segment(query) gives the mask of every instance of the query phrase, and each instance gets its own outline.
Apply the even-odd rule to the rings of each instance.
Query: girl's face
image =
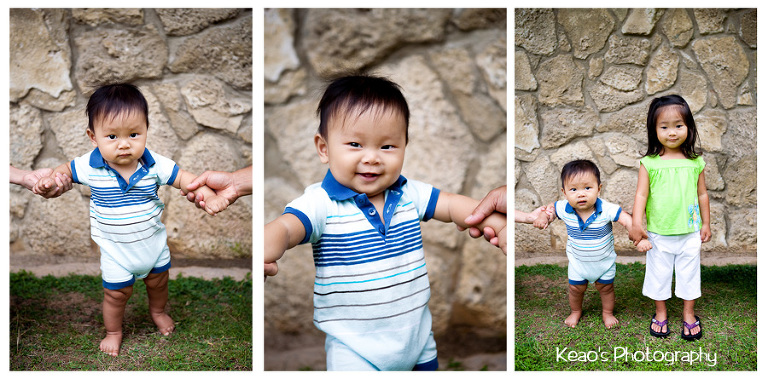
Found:
[[[663,153],[672,152],[681,152],[681,146],[686,142],[688,134],[688,128],[678,107],[674,106],[666,106],[661,109],[656,121],[656,134],[659,141],[664,148]]]

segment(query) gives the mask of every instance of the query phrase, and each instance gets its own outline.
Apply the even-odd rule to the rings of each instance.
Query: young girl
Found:
[[[699,317],[694,314],[694,301],[701,296],[700,283],[700,244],[711,239],[709,203],[703,171],[705,164],[701,156],[694,148],[698,135],[694,120],[688,105],[681,96],[671,95],[654,99],[651,103],[647,119],[648,149],[641,161],[634,207],[632,228],[629,236],[634,241],[638,241],[645,235],[641,224],[644,213],[647,217],[648,237],[654,247],[647,254],[643,294],[655,300],[656,310],[650,325],[650,335],[657,337],[665,337],[669,335],[666,299],[671,298],[671,286],[673,270],[676,278],[675,295],[684,300],[681,337],[686,340],[700,339],[702,335],[702,327]]]

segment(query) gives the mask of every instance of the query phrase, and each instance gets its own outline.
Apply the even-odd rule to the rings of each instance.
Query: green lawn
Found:
[[[159,334],[148,313],[146,290],[142,281],[138,280],[134,286],[134,293],[127,306],[123,327],[124,335],[120,356],[114,358],[100,352],[98,346],[105,333],[101,309],[103,295],[100,277],[73,275],[61,278],[49,276],[38,278],[28,273],[23,272],[10,275],[10,370],[248,370],[252,370],[252,278],[236,281],[229,278],[209,281],[195,278],[178,278],[169,282],[170,316],[176,321],[176,332],[167,338]]]
[[[718,267],[702,267],[702,297],[696,301],[696,314],[702,319],[703,339],[690,343],[680,338],[682,301],[674,296],[667,303],[672,334],[666,339],[652,338],[648,331],[651,318],[655,310],[653,301],[641,294],[645,265],[637,263],[627,265],[618,265],[615,283],[616,302],[615,315],[620,321],[620,327],[608,330],[604,327],[600,316],[601,306],[599,295],[591,285],[584,301],[584,316],[576,328],[568,328],[562,323],[570,311],[567,300],[567,268],[554,265],[521,266],[515,269],[515,370],[604,370],[609,371],[622,370],[639,371],[706,370],[757,371],[757,267],[753,265],[733,265]]]

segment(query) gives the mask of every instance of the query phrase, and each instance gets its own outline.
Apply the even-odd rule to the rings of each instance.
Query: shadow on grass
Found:
[[[593,286],[587,291],[583,305],[584,315],[576,328],[568,328],[562,323],[570,311],[567,300],[567,268],[554,265],[521,266],[515,269],[515,370],[611,370],[645,371],[650,370],[668,371],[681,370],[720,370],[753,371],[757,369],[757,269],[755,265],[702,266],[702,297],[696,300],[695,311],[702,321],[703,339],[690,343],[681,338],[682,299],[674,297],[667,301],[671,334],[669,338],[661,339],[651,337],[648,330],[655,308],[652,300],[641,294],[646,265],[639,263],[625,265],[618,264],[615,284],[616,304],[614,313],[620,322],[618,328],[606,329],[602,323],[600,298]]]
[[[166,338],[159,334],[148,313],[146,289],[142,281],[136,281],[134,293],[127,306],[123,326],[124,337],[120,357],[109,357],[99,351],[98,346],[105,333],[101,311],[102,287],[100,277],[71,275],[63,278],[48,276],[39,278],[25,272],[11,274],[10,298],[11,302],[10,327],[10,370],[252,370],[252,279],[237,281],[228,278],[210,281],[194,278],[178,278],[169,282],[169,313],[176,323],[176,333]]]

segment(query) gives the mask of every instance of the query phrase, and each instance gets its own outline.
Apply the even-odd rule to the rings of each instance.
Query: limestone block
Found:
[[[144,78],[159,78],[162,74],[168,58],[168,49],[163,38],[151,24],[138,29],[97,29],[90,33],[86,33],[75,37],[75,43],[79,57],[75,64],[75,77],[79,86],[87,96],[100,85],[116,82],[127,82]]]
[[[593,57],[589,61],[588,77],[591,79],[595,79],[602,74],[604,66],[604,59],[601,57]]]
[[[705,76],[697,73],[686,70],[681,70],[680,77],[680,94],[686,101],[689,105],[689,107],[694,114],[700,111],[707,103],[707,97],[708,93],[707,84],[707,80]]]
[[[177,257],[194,258],[240,258],[250,256],[252,251],[252,236],[253,200],[250,195],[240,198],[225,210],[214,217],[197,208],[172,189],[172,196],[166,204],[163,221],[167,227],[169,248]],[[208,133],[197,136],[190,140],[177,162],[181,169],[197,175],[206,170],[234,171],[250,164],[242,157],[231,139],[220,135]]]
[[[32,87],[23,100],[23,101],[37,108],[48,111],[55,112],[59,112],[68,107],[75,105],[77,93],[73,90],[61,92],[58,97],[54,97],[47,93]]]
[[[634,35],[650,35],[656,23],[661,17],[664,12],[663,10],[643,8],[639,8],[637,9],[631,9],[627,18],[622,26],[621,30],[623,34]]]
[[[630,136],[639,141],[647,144],[647,118],[648,104],[638,104],[640,105],[627,106],[616,112],[608,114],[603,123],[599,124],[596,129],[597,132],[615,132]]]
[[[722,142],[731,157],[738,158],[754,155],[757,151],[757,112],[754,107],[745,109],[735,109],[728,112],[727,132],[722,136]]]
[[[304,187],[322,180],[329,167],[320,162],[317,153],[314,143],[314,136],[317,132],[319,120],[316,116],[315,111],[317,104],[316,100],[304,100],[265,109],[265,130],[274,137],[277,143],[277,151],[294,173],[298,182]]]
[[[717,94],[721,104],[727,109],[733,108],[736,104],[736,98],[738,89],[749,73],[750,64],[745,52],[733,35],[723,37],[714,37],[703,39],[697,39],[692,46],[697,59],[700,63]]]
[[[28,170],[31,169],[35,159],[43,148],[43,119],[40,111],[32,106],[23,103],[19,105],[10,104],[10,122],[9,126],[10,132],[10,164],[16,168]]]
[[[198,125],[190,115],[185,111],[184,102],[178,87],[174,82],[162,82],[151,86],[151,90],[157,97],[162,107],[162,109],[168,117],[168,121],[177,136],[183,140],[187,140],[197,133],[199,129]]]
[[[582,90],[582,84],[584,75],[581,69],[575,63],[572,57],[565,55],[559,55],[540,64],[536,74],[536,78],[539,84],[539,102],[546,105],[558,105],[562,104],[576,106],[580,106],[584,105],[584,96]]]
[[[628,65],[620,65],[616,66],[610,66],[603,74],[600,79],[600,82],[620,91],[632,91],[637,89],[642,79],[643,72],[642,68]]]
[[[501,28],[506,28],[507,9],[501,8],[465,8],[463,9],[456,9],[450,21],[457,26],[460,30],[467,31],[478,29]]]
[[[753,206],[751,207],[744,207],[733,209],[733,207],[729,207],[729,212],[728,217],[730,228],[727,239],[728,245],[732,251],[743,254],[746,253],[754,253],[757,249],[757,208]]]
[[[639,160],[643,157],[647,143],[642,143],[628,135],[621,133],[609,133],[602,136],[605,142],[607,152],[613,161],[617,164],[621,166],[633,168],[640,168]]]
[[[69,160],[78,157],[91,151],[95,148],[92,144],[86,133],[88,126],[88,119],[83,108],[78,108],[47,116],[47,122],[51,131],[54,133],[59,148],[64,153],[64,158]]]
[[[597,137],[590,138],[584,141],[591,151],[594,158],[592,159],[597,165],[602,175],[608,175],[616,171],[619,167],[616,162],[612,159],[605,144],[605,139],[600,136],[595,136]]]
[[[645,96],[643,91],[639,88],[629,92],[618,90],[602,83],[596,83],[588,92],[600,111],[605,112],[610,112],[619,110],[626,106],[643,100]]]
[[[470,172],[470,177],[473,173],[475,183],[469,196],[475,199],[479,200],[485,197],[487,193],[496,188],[507,184],[506,171],[507,173],[506,135],[503,134],[491,142],[487,148],[487,152],[479,159],[482,163],[475,173]]]
[[[79,23],[86,24],[93,27],[104,24],[122,24],[134,26],[142,25],[144,22],[144,14],[142,9],[108,8],[72,8],[72,16],[75,21]]]
[[[697,8],[693,10],[699,32],[701,35],[719,33],[725,30],[724,22],[727,17],[723,9],[712,8],[706,9]]]
[[[757,47],[757,9],[751,9],[742,15],[740,21],[739,35],[742,40],[750,47],[756,49]]]
[[[467,125],[458,117],[457,110],[448,100],[443,90],[443,85],[438,76],[426,63],[424,57],[412,56],[394,64],[381,67],[380,71],[383,76],[388,77],[401,86],[411,112],[409,139],[403,171],[403,175],[423,181],[449,192],[458,193],[471,161],[477,154],[472,136]]]
[[[726,131],[728,125],[725,111],[713,109],[703,111],[697,115],[695,120],[702,148],[706,151],[716,152],[722,150],[722,145],[721,138]]]
[[[710,200],[710,230],[712,234],[710,241],[702,244],[701,251],[714,251],[721,252],[724,250],[728,249],[727,233],[728,227],[727,219],[729,218],[726,206],[717,201]]]
[[[673,86],[677,78],[677,74],[679,65],[679,57],[669,46],[665,44],[652,56],[646,71],[646,76],[645,89],[647,94],[650,95],[666,90]]]
[[[495,138],[506,129],[506,114],[503,110],[499,108],[498,103],[491,98],[481,93],[476,93],[473,95],[468,95],[460,94],[454,94],[454,98],[459,108],[462,117],[468,125],[473,135],[483,142],[488,142]]]
[[[240,127],[244,114],[250,112],[252,108],[251,98],[243,95],[231,93],[225,89],[222,83],[214,79],[207,77],[198,76],[193,80],[183,85],[181,91],[188,111],[199,124],[217,129],[222,129],[234,134]]]
[[[637,184],[638,173],[637,170],[627,169],[620,169],[603,179],[603,189],[600,195],[608,201],[622,206],[623,210],[629,213],[632,213]],[[622,234],[626,237],[626,233]]]
[[[753,206],[756,204],[757,174],[757,159],[756,155],[751,155],[735,160],[729,161],[722,174],[726,184],[726,201],[729,205],[738,206]]]
[[[296,71],[287,71],[282,74],[277,82],[273,83],[269,81],[265,81],[264,86],[264,102],[267,104],[280,104],[285,102],[293,96],[302,96],[307,94],[307,71],[302,68]]]
[[[709,191],[722,191],[725,187],[725,183],[719,171],[718,165],[715,156],[708,154],[703,154],[702,156],[705,162],[705,167],[704,171],[707,189]]]
[[[505,113],[507,112],[507,60],[506,37],[495,38],[476,56],[475,61],[487,85],[489,95],[493,98]]]
[[[661,31],[667,38],[674,47],[682,47],[686,46],[693,36],[693,23],[686,9],[679,8],[667,10],[661,25]]]
[[[537,117],[537,105],[536,98],[532,95],[515,96],[515,118],[514,122],[515,128],[515,148],[524,150],[530,153],[535,149],[541,147],[538,136],[539,132],[539,125]]]
[[[307,11],[304,29],[300,31],[302,38],[302,47],[316,72],[323,76],[362,68],[379,61],[400,45],[406,43],[420,43],[437,41],[444,38],[445,27],[453,11],[446,9],[384,9],[380,8],[363,10],[351,9],[324,9],[314,8]]]
[[[265,9],[264,34],[264,75],[268,82],[277,82],[283,72],[298,69],[300,62],[294,47],[294,40],[293,36],[296,28],[293,18],[293,11],[289,9]]]
[[[605,54],[605,58],[606,62],[616,64],[624,64],[629,63],[642,66],[646,64],[649,58],[651,49],[651,43],[647,38],[631,37],[620,37],[612,34],[608,39],[608,49]]]
[[[524,51],[515,51],[515,90],[520,90],[531,91],[536,90],[538,85],[531,69],[530,62]]]
[[[522,167],[527,179],[531,184],[536,193],[538,193],[542,203],[549,203],[556,200],[559,196],[561,185],[560,187],[559,178],[561,167],[555,167],[553,163],[547,155],[540,155],[532,162],[526,164]]]
[[[603,170],[596,159],[595,155],[586,142],[582,141],[578,141],[563,146],[555,151],[550,155],[550,159],[556,173],[555,177],[550,178],[558,191],[559,192],[562,187],[562,183],[560,181],[560,174],[564,165],[569,162],[580,159],[590,160],[596,163],[601,170]]]
[[[88,208],[89,200],[80,195],[78,191],[68,191],[58,198],[52,199],[45,199],[39,196],[35,196],[30,199],[21,229],[21,237],[26,244],[30,253],[57,256],[80,257],[86,257],[91,254],[90,237],[90,221]]]
[[[435,69],[442,79],[454,95],[458,94],[471,95],[475,92],[477,81],[476,69],[468,48],[463,47],[451,47],[433,52],[430,56],[430,62],[434,65]]]
[[[555,13],[550,9],[525,9],[515,8],[515,45],[520,47],[533,54],[549,56],[554,52],[558,44],[556,30]]]
[[[252,17],[248,15],[232,22],[209,28],[197,34],[185,38],[175,50],[169,61],[168,68],[175,73],[194,73],[211,75],[237,89],[250,90],[252,86],[252,67],[253,63],[252,40]]]
[[[10,29],[9,39],[10,55],[10,87],[10,101],[15,102],[26,95],[31,89],[35,88],[57,99],[63,91],[69,91],[73,89],[70,79],[71,51],[68,38],[59,36],[66,33],[67,27],[65,23],[55,17],[57,11],[51,10],[12,8],[9,13]],[[47,23],[46,19],[51,20],[51,24]]]
[[[163,111],[161,103],[149,87],[140,86],[139,88],[147,100],[148,106],[148,133],[146,147],[159,154],[166,157],[173,158],[179,148],[179,140],[170,124],[169,120]]]
[[[174,36],[181,36],[193,34],[202,30],[213,24],[236,17],[241,11],[237,9],[225,8],[159,8],[154,10],[159,18],[167,35]]]
[[[613,32],[614,24],[613,18],[606,9],[570,8],[557,10],[557,21],[564,29],[573,47],[573,53],[576,58],[585,59],[590,55],[599,51],[604,47],[609,35]],[[589,23],[584,21],[589,19]]]
[[[541,112],[542,130],[542,139],[541,143],[544,148],[555,148],[560,146],[579,136],[590,136],[599,122],[599,115],[589,108],[557,108]]]
[[[455,288],[455,297],[453,305],[452,322],[456,324],[469,325],[491,329],[499,333],[506,333],[507,309],[507,259],[511,259],[501,253],[501,250],[481,239],[467,241],[462,250],[459,276]]]

